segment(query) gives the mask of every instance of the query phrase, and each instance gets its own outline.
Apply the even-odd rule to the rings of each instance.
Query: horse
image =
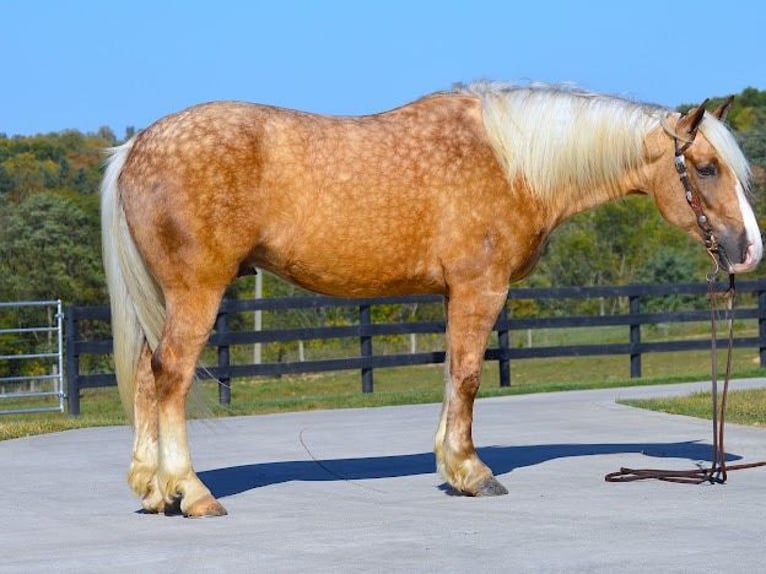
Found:
[[[334,296],[365,297],[421,293],[443,295],[447,324],[444,398],[434,444],[437,469],[454,491],[471,496],[493,496],[508,493],[477,454],[472,437],[473,408],[488,336],[512,284],[531,272],[551,232],[571,215],[632,193],[652,196],[663,218],[703,243],[724,271],[739,273],[754,269],[763,255],[759,228],[747,196],[751,178],[748,163],[724,121],[732,100],[707,113],[703,104],[681,114],[660,106],[563,86],[480,82],[434,93],[392,110],[367,116],[326,116],[264,105],[230,101],[201,104],[162,118],[109,153],[101,191],[103,258],[111,304],[115,367],[121,399],[135,428],[128,482],[148,513],[181,513],[189,517],[225,515],[227,511],[195,474],[187,440],[185,404],[200,353],[211,332],[224,291],[233,280],[257,267],[312,291]]]

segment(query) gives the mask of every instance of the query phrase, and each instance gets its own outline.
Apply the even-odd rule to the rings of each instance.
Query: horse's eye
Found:
[[[711,164],[707,164],[699,166],[695,166],[696,171],[700,177],[712,177],[718,175],[718,170],[715,164],[709,163]]]

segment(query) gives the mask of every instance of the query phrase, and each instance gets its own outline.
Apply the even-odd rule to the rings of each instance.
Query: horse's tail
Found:
[[[115,369],[121,401],[128,417],[133,420],[133,388],[142,347],[146,342],[152,350],[156,349],[164,323],[165,316],[164,301],[160,290],[147,268],[131,236],[118,186],[119,177],[133,146],[133,139],[124,144],[111,149],[101,189],[102,250],[106,281],[110,297]]]

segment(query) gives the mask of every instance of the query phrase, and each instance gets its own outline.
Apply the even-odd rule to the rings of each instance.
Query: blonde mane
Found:
[[[644,139],[648,132],[661,124],[670,111],[658,106],[636,103],[620,98],[590,93],[566,86],[532,85],[522,87],[483,82],[458,87],[459,91],[477,96],[482,102],[484,121],[488,134],[512,181],[520,177],[538,197],[550,202],[558,191],[568,189],[585,195],[600,189],[616,195],[618,180],[626,171],[639,167],[645,159]]]

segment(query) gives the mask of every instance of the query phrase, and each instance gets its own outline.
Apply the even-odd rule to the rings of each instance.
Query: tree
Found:
[[[41,192],[30,196],[18,206],[4,205],[0,214],[0,300],[12,301],[18,300],[62,299],[68,304],[98,304],[106,301],[100,253],[97,202],[50,192]]]

